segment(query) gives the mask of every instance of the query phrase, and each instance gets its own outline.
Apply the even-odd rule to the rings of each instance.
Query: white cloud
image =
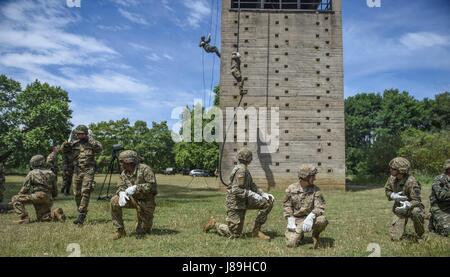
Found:
[[[174,59],[172,56],[168,54],[165,54],[162,56],[171,61],[175,60]]]
[[[187,8],[188,11],[187,22],[186,22],[188,26],[195,28],[199,27],[200,23],[201,22],[207,18],[210,14],[210,8],[205,0],[185,0],[187,1],[183,1],[183,5]]]
[[[109,0],[112,2],[118,5],[129,7],[131,6],[135,6],[139,4],[139,1],[137,0]]]
[[[404,35],[400,38],[400,42],[407,47],[414,50],[418,49],[425,48],[440,46],[450,46],[450,36],[445,36],[430,32],[416,32],[414,33],[408,33]]]
[[[114,32],[128,30],[131,28],[129,25],[108,25],[110,26],[103,25],[99,24],[101,25],[97,25],[97,28],[101,29],[99,30],[114,31]]]
[[[167,10],[171,12],[174,12],[174,10],[170,5],[168,0],[161,0],[161,3],[163,7]]]
[[[121,8],[118,9],[118,10],[121,15],[132,22],[138,24],[145,25],[149,25],[148,21],[141,15],[139,14],[130,12],[125,10]]]
[[[161,59],[161,57],[155,53],[150,54],[152,55],[147,55],[146,58],[152,61],[160,61]]]
[[[145,45],[137,43],[129,42],[131,43],[128,43],[131,47],[137,50],[145,51],[149,51],[153,50],[149,47]]]

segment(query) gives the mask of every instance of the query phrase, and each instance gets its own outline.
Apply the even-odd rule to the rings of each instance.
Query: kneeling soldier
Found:
[[[388,179],[385,185],[385,193],[389,201],[394,201],[394,205],[392,209],[394,216],[390,229],[390,236],[393,241],[399,240],[403,237],[408,220],[410,218],[413,222],[414,228],[418,238],[422,237],[425,231],[424,226],[424,206],[421,201],[421,186],[414,176],[410,175],[410,162],[406,159],[398,156],[389,163],[391,176]]]
[[[111,199],[111,212],[113,224],[116,229],[116,233],[113,239],[115,240],[126,236],[122,213],[122,208],[136,209],[137,213],[136,238],[141,239],[147,234],[151,232],[153,224],[153,215],[156,207],[155,198],[157,194],[157,185],[155,175],[151,168],[147,165],[140,163],[140,159],[135,151],[127,150],[120,153],[119,157],[119,161],[123,170],[118,181],[118,189],[115,196]]]
[[[450,233],[450,160],[447,160],[443,168],[445,173],[435,178],[432,187],[432,192],[430,196],[430,209],[431,215],[429,227],[430,231],[434,232],[443,236],[448,236]]]
[[[230,184],[228,187],[226,200],[227,210],[227,224],[221,224],[216,222],[212,217],[207,224],[203,228],[205,232],[214,229],[219,235],[232,238],[239,238],[242,234],[246,211],[249,209],[255,209],[259,211],[255,221],[254,227],[252,232],[252,236],[264,240],[270,240],[270,237],[263,233],[261,230],[262,225],[266,222],[268,215],[272,209],[274,200],[273,196],[264,192],[254,183],[251,175],[247,167],[252,162],[252,152],[245,148],[240,150],[237,156],[239,163],[233,170],[230,177]]]
[[[283,206],[284,206],[284,216],[288,221],[287,229],[285,233],[285,236],[287,240],[287,247],[297,247],[305,235],[304,234],[312,231],[313,245],[314,249],[318,249],[320,242],[320,233],[323,232],[328,224],[328,222],[324,215],[325,205],[325,201],[323,195],[318,187],[314,183],[318,171],[316,167],[312,165],[302,165],[298,173],[299,181],[291,185],[287,188]]]
[[[30,222],[29,216],[25,208],[25,204],[33,204],[36,211],[37,220],[41,222],[56,221],[65,222],[65,216],[61,207],[52,211],[51,208],[53,204],[53,197],[56,197],[58,193],[56,185],[56,178],[54,174],[51,170],[45,169],[46,163],[44,156],[40,155],[36,155],[31,158],[30,162],[31,170],[26,177],[23,186],[17,195],[12,198],[12,205],[16,213],[20,216],[20,220],[15,223],[21,224]]]

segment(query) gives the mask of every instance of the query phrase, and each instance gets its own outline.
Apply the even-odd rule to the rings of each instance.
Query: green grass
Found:
[[[282,215],[282,200],[285,193],[281,189],[273,192],[277,200],[264,228],[275,238],[269,242],[261,241],[249,237],[237,240],[226,239],[213,233],[201,233],[201,227],[211,215],[220,221],[225,222],[225,193],[214,178],[207,178],[208,186],[199,178],[189,185],[190,177],[184,176],[158,176],[159,192],[155,216],[154,233],[143,240],[136,240],[132,234],[135,222],[135,211],[125,210],[124,217],[129,236],[118,241],[111,241],[113,232],[108,201],[96,201],[98,188],[93,195],[87,221],[84,227],[78,228],[71,223],[77,214],[72,197],[61,197],[56,200],[54,206],[63,208],[68,217],[67,223],[34,223],[26,225],[17,225],[12,222],[18,218],[14,213],[0,215],[0,256],[66,256],[70,254],[65,250],[70,243],[79,243],[82,256],[276,256],[368,256],[367,246],[371,243],[380,244],[382,256],[450,256],[450,239],[428,233],[428,239],[419,243],[409,240],[394,243],[389,240],[388,227],[392,218],[391,203],[386,200],[383,190],[380,186],[368,185],[354,188],[347,192],[324,191],[327,207],[326,214],[330,224],[322,235],[324,247],[312,251],[310,237],[306,235],[306,243],[295,249],[286,249],[284,235],[286,223]],[[7,198],[18,192],[23,176],[7,176]],[[250,232],[256,215],[256,211],[249,211],[246,218],[245,231]],[[427,211],[429,207],[428,198],[430,191],[430,183],[423,184],[423,197]],[[33,206],[27,206],[28,211],[34,215]],[[103,180],[103,176],[98,176],[96,181],[100,184]],[[412,225],[408,224],[408,233],[413,233]]]

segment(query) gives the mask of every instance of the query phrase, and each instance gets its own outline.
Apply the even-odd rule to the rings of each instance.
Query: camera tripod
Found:
[[[116,167],[119,173],[120,171],[120,167],[118,157],[118,153],[113,153],[112,158],[108,167],[108,170],[100,189],[100,191],[97,200],[107,200],[111,199],[112,195],[108,194],[110,193],[110,189],[112,176],[114,172],[114,170]],[[103,190],[104,192],[105,185],[107,185],[106,189],[106,193],[107,194],[103,195]],[[106,183],[107,179],[109,181]]]

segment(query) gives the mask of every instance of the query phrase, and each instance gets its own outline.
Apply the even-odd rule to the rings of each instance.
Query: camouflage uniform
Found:
[[[55,151],[53,151],[47,156],[46,161],[48,167],[55,175],[55,182],[57,185],[57,177],[59,168],[58,167],[57,150]]]
[[[102,147],[101,143],[89,136],[84,140],[77,140],[72,143],[67,142],[63,144],[64,153],[67,154],[72,155],[74,168],[73,184],[74,186],[73,190],[77,207],[81,217],[79,221],[82,224],[87,213],[91,194],[94,188],[94,181],[96,166],[95,156],[102,151]],[[88,127],[81,125],[76,128],[75,131],[77,133],[84,132],[87,136],[88,132]]]
[[[19,192],[19,194],[12,197],[12,205],[15,211],[20,217],[19,223],[25,223],[29,222],[29,216],[25,208],[25,204],[33,204],[36,211],[37,221],[48,221],[57,220],[55,213],[62,213],[62,209],[58,209],[52,212],[51,208],[53,204],[53,197],[56,197],[58,192],[56,187],[55,176],[53,172],[44,168],[45,164],[45,158],[41,155],[37,155],[31,159],[30,164],[32,169],[26,177],[22,188]]]
[[[254,182],[246,164],[240,163],[234,167],[230,177],[230,185],[228,186],[226,199],[227,213],[227,224],[223,224],[214,222],[213,224],[209,223],[210,227],[205,226],[204,230],[215,229],[216,232],[222,236],[233,238],[237,238],[241,237],[243,229],[246,211],[250,209],[256,209],[258,212],[255,222],[252,234],[262,239],[271,239],[260,232],[261,226],[265,223],[269,214],[273,207],[273,200],[269,200],[263,197],[262,198],[263,192]],[[241,161],[240,157],[242,153],[250,153],[250,162],[251,160],[251,152],[245,149],[238,154],[238,159]],[[251,192],[255,193],[261,196],[259,200],[249,196]]]
[[[65,193],[67,196],[70,192],[70,190],[72,183],[73,174],[74,170],[74,165],[72,155],[72,153],[68,152],[64,153],[63,154],[63,185],[61,191],[61,193]]]
[[[219,51],[217,47],[216,46],[212,46],[209,44],[211,41],[211,35],[207,35],[209,36],[206,38],[203,36],[202,35],[201,40],[199,46],[200,47],[204,48],[204,50],[208,53],[216,53],[216,55],[220,58],[221,56]]]
[[[244,80],[241,73],[241,61],[239,52],[234,52],[231,57],[231,73],[232,75],[235,79],[239,86],[240,92],[242,95],[244,92]]]
[[[421,186],[414,176],[410,175],[409,172],[410,166],[409,161],[403,158],[396,158],[390,162],[390,167],[397,170],[404,176],[401,180],[393,176],[389,177],[385,185],[385,194],[389,201],[394,201],[391,197],[393,193],[398,193],[402,192],[407,198],[407,201],[412,205],[404,212],[399,212],[395,210],[403,205],[399,201],[395,201],[392,210],[394,214],[393,220],[390,227],[390,236],[392,240],[400,240],[404,234],[408,219],[413,221],[415,231],[419,238],[425,233],[424,224],[424,206],[421,201]],[[398,164],[406,164],[402,167],[398,166]]]
[[[313,237],[317,236],[324,231],[329,222],[324,215],[325,205],[325,201],[322,193],[318,187],[314,185],[304,188],[302,188],[298,182],[289,186],[286,190],[286,194],[283,205],[284,209],[284,216],[286,219],[292,216],[295,217],[296,228],[294,232],[290,230],[286,230],[285,235],[288,246],[293,247],[298,245],[302,239],[304,235],[302,228],[304,219],[312,212],[316,215],[313,227]]]
[[[0,202],[3,202],[4,195],[5,189],[5,173],[3,163],[0,163]]]
[[[432,191],[430,197],[430,211],[431,215],[429,228],[431,232],[432,231],[444,236],[448,236],[450,232],[450,176],[446,173],[437,177],[434,181],[432,187]],[[444,166],[444,170],[446,171],[450,169],[450,160],[448,160]]]
[[[139,162],[136,152],[132,151],[123,151],[119,156],[119,161],[123,161],[127,156],[131,155],[136,166],[135,170],[132,174],[128,174],[125,170],[120,175],[117,186],[118,188],[115,196],[111,200],[111,208],[112,222],[118,233],[125,233],[125,229],[122,214],[122,208],[137,209],[137,217],[136,234],[138,235],[150,233],[152,229],[154,213],[156,205],[155,201],[155,197],[157,194],[157,184],[155,175],[150,166],[140,163]],[[132,195],[130,195],[126,205],[122,207],[119,204],[119,196],[120,192],[125,192],[127,188],[137,185],[136,192]]]

